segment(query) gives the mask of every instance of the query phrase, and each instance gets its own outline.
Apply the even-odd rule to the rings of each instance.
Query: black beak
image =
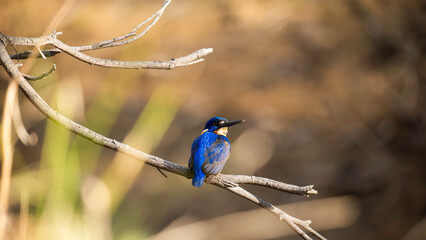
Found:
[[[242,123],[246,121],[247,120],[243,119],[241,120],[227,121],[223,123],[220,124],[220,127],[229,127],[237,124]]]

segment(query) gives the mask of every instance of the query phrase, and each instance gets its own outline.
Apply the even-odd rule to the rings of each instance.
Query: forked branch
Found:
[[[179,67],[188,66],[199,62],[204,61],[203,57],[213,52],[213,48],[203,48],[193,52],[188,55],[167,61],[123,61],[108,59],[92,57],[83,53],[75,48],[68,45],[57,39],[58,35],[63,34],[60,32],[54,32],[46,36],[38,37],[15,37],[0,33],[0,39],[5,45],[22,46],[33,46],[39,49],[40,46],[47,45],[52,45],[71,56],[89,64],[99,66],[114,68],[139,69],[163,69],[167,70]]]
[[[21,90],[34,106],[49,119],[57,123],[61,126],[97,144],[121,153],[159,169],[164,170],[188,178],[194,177],[189,168],[177,164],[143,152],[123,143],[95,132],[65,117],[50,107],[26,80],[37,80],[45,77],[55,70],[55,66],[48,72],[35,77],[24,74],[19,71],[17,64],[11,58],[20,59],[28,58],[32,52],[19,53],[11,57],[6,50],[6,45],[18,46],[19,45],[32,46],[38,49],[42,58],[51,57],[60,52],[64,52],[84,62],[94,65],[117,68],[156,69],[171,69],[177,67],[186,66],[203,61],[203,57],[212,52],[212,48],[203,48],[183,57],[164,62],[144,61],[135,62],[96,58],[86,55],[82,51],[118,46],[130,43],[144,35],[159,19],[171,0],[165,0],[161,9],[126,35],[92,45],[77,47],[71,47],[57,39],[58,33],[54,32],[49,35],[35,38],[19,37],[10,36],[0,33],[0,62],[13,81],[17,81]],[[326,239],[310,227],[310,221],[298,219],[289,215],[268,202],[256,196],[239,186],[239,184],[252,184],[290,193],[306,196],[317,194],[312,185],[302,187],[285,183],[262,177],[239,175],[228,175],[222,174],[208,179],[208,183],[227,190],[254,203],[276,215],[280,220],[285,222],[304,239],[312,239],[303,231],[301,227],[320,239]],[[40,46],[53,45],[56,49],[40,51]],[[136,33],[144,25],[147,25],[140,33]]]
[[[155,13],[150,17],[141,23],[133,29],[128,33],[122,36],[117,37],[112,39],[89,45],[71,47],[73,50],[81,52],[83,51],[94,50],[111,47],[114,47],[123,45],[128,44],[140,38],[146,34],[157,22],[161,17],[165,10],[168,5],[170,4],[171,0],[165,0],[162,7]],[[54,49],[49,49],[41,51],[41,55],[36,55],[36,57],[52,57],[59,53],[63,50],[56,48]],[[26,59],[32,56],[34,56],[32,51],[27,51],[10,56],[11,58],[16,60],[21,59]],[[136,33],[144,26],[146,26],[140,33]]]
[[[69,130],[95,143],[126,155],[152,166],[188,178],[192,178],[192,174],[189,168],[177,164],[163,159],[156,156],[145,153],[125,144],[97,133],[65,117],[50,107],[32,87],[25,79],[23,75],[18,69],[7,53],[4,44],[0,44],[0,60],[5,70],[9,73],[10,77],[18,82],[20,88],[36,108],[48,118]],[[307,196],[318,192],[313,189],[313,185],[301,187],[284,183],[269,179],[260,177],[239,175],[228,175],[222,174],[213,178],[210,183],[221,188],[223,188],[260,206],[266,209],[284,221],[300,235],[305,239],[312,239],[299,227],[301,226],[316,236],[321,239],[326,239],[309,227],[310,221],[304,221],[291,216],[276,207],[270,203],[252,194],[239,186],[238,184],[252,184],[271,188],[282,191]]]

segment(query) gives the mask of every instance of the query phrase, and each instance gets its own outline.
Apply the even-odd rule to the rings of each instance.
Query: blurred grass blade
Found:
[[[13,148],[11,139],[12,131],[12,115],[13,107],[17,93],[18,85],[16,81],[12,80],[9,84],[6,94],[5,104],[4,106],[2,122],[2,148],[3,154],[1,176],[0,203],[0,239],[4,239],[7,229],[6,230],[8,219],[9,197],[11,174],[12,170],[13,158]]]

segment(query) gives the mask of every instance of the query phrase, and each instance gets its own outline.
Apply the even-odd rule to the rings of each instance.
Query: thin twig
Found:
[[[48,72],[43,72],[41,75],[37,76],[32,76],[25,74],[23,74],[24,78],[31,81],[36,81],[44,78],[51,74],[55,69],[56,71],[56,66],[54,63],[52,67]]]
[[[100,42],[94,44],[81,46],[71,47],[74,51],[78,51],[80,52],[84,51],[95,50],[104,48],[115,47],[123,45],[128,44],[140,38],[146,34],[157,22],[161,17],[165,10],[168,5],[170,4],[171,0],[165,0],[162,7],[155,13],[150,17],[138,25],[128,33],[122,36]],[[36,57],[52,57],[59,53],[64,51],[56,47],[55,49],[50,49],[42,50],[39,55],[36,55]],[[31,51],[27,51],[19,53],[10,56],[13,59],[26,59],[32,56],[33,52]],[[137,31],[143,26],[149,23],[147,27],[138,34],[137,35]]]
[[[33,132],[30,135],[26,129],[22,121],[21,114],[21,112],[19,104],[19,98],[17,97],[16,96],[14,106],[12,110],[12,120],[15,131],[18,137],[23,144],[27,146],[34,146],[37,144],[38,138],[37,134]]]
[[[78,49],[80,51],[89,50],[93,50],[101,48],[121,46],[122,45],[130,43],[140,38],[146,34],[157,22],[161,17],[164,12],[164,11],[169,4],[170,4],[171,0],[165,0],[163,5],[160,10],[159,10],[154,14],[143,22],[141,23],[137,26],[130,32],[125,35],[116,38],[91,45],[83,46]],[[148,23],[149,22],[151,23],[141,32],[142,33],[136,34],[136,33],[139,29],[140,28]],[[126,40],[124,39],[131,37],[133,38],[131,38]],[[153,18],[154,20],[150,22]]]
[[[36,48],[43,59],[46,59],[46,57],[42,52],[39,46],[35,46],[35,48]]]
[[[156,169],[166,178],[168,178],[168,176],[159,168]]]

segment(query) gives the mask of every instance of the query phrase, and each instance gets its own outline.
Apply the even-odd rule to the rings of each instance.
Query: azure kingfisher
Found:
[[[228,132],[228,127],[244,122],[245,122],[245,119],[241,120],[229,121],[227,119],[220,117],[212,117],[206,124],[200,136],[195,139],[192,145],[191,152],[191,156],[188,163],[189,168],[193,171],[194,175],[192,182],[192,185],[196,187],[201,187],[205,180],[206,175],[216,175],[220,173],[229,157],[231,150],[230,142],[226,136]]]

